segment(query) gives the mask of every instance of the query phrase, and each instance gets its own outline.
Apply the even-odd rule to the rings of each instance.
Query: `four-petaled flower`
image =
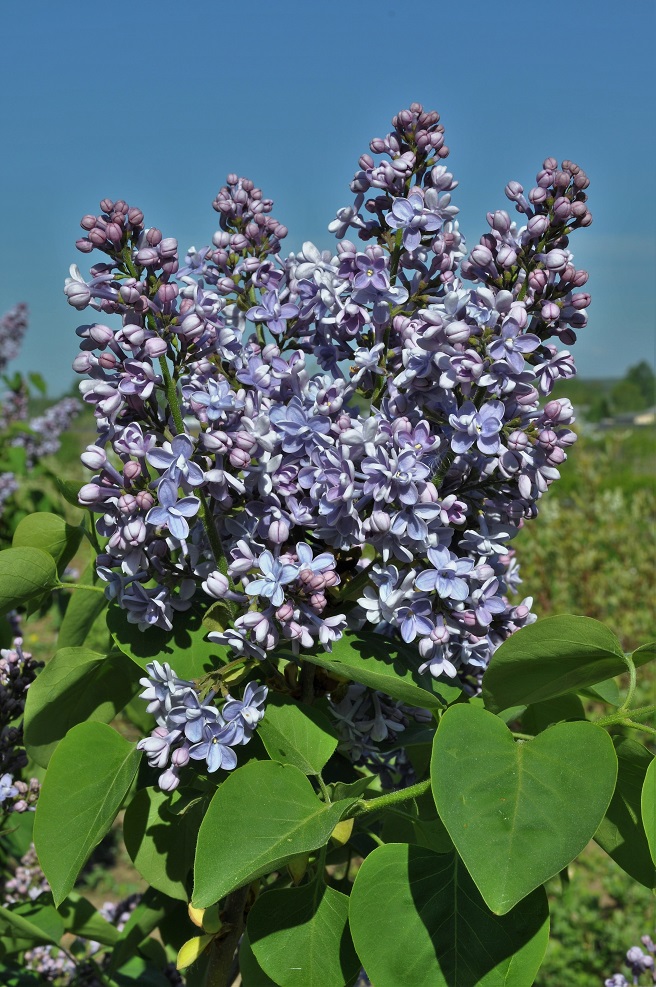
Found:
[[[271,600],[272,606],[281,607],[285,597],[283,586],[288,584],[297,578],[299,570],[297,565],[283,563],[279,560],[275,559],[270,551],[266,550],[259,557],[257,564],[263,576],[250,581],[246,587],[245,592],[251,596],[260,596]]]
[[[173,480],[163,479],[160,483],[158,488],[159,506],[151,508],[146,516],[146,522],[157,526],[168,527],[171,535],[181,541],[186,539],[189,534],[189,526],[186,519],[195,516],[198,512],[200,505],[199,499],[195,497],[187,497],[177,500],[177,485]]]

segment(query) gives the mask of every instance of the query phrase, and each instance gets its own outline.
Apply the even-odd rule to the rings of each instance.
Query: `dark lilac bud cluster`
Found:
[[[372,690],[360,684],[350,684],[342,696],[330,696],[330,706],[340,739],[338,750],[346,756],[355,764],[365,766],[380,776],[384,787],[405,787],[413,782],[411,765],[405,754],[400,748],[403,742],[403,733],[411,722],[420,723],[432,723],[432,717],[429,711],[410,707],[378,691]]]
[[[28,327],[28,311],[26,303],[19,303],[0,317],[0,373],[4,373],[7,365],[19,355],[23,338]]]
[[[604,981],[604,987],[630,987],[630,985],[651,984],[656,984],[656,945],[649,935],[643,935],[641,939],[644,950],[638,946],[631,947],[626,954],[626,964],[630,971],[632,978],[630,982],[622,973],[617,973]]]
[[[23,731],[21,718],[24,710],[26,693],[43,663],[34,661],[31,655],[23,650],[21,637],[16,637],[11,649],[0,649],[0,805],[5,812],[22,812],[34,808],[39,790],[39,784],[35,778],[26,783],[18,775],[28,762],[23,743]]]
[[[143,214],[139,209],[129,207],[127,203],[122,200],[103,199],[100,203],[101,214],[96,216],[89,214],[82,218],[80,225],[87,235],[76,242],[77,248],[84,253],[89,253],[95,249],[100,249],[111,255],[127,243],[129,237],[139,234],[143,228]]]
[[[563,161],[559,169],[556,158],[547,158],[536,178],[536,184],[525,197],[523,187],[517,182],[509,182],[505,191],[519,213],[528,218],[525,226],[518,228],[506,211],[500,210],[486,215],[491,232],[485,234],[461,266],[462,275],[469,280],[481,280],[492,289],[509,291],[513,298],[523,302],[530,321],[529,332],[542,342],[553,336],[566,345],[575,343],[577,330],[586,326],[590,295],[579,290],[588,280],[587,272],[576,269],[569,249],[569,236],[574,229],[588,227],[592,221],[585,192],[590,181],[579,166],[570,161]],[[554,360],[561,361],[570,354],[560,354],[552,347],[546,347]]]
[[[438,115],[415,104],[395,117],[390,134],[363,156],[352,186],[355,198],[330,227],[340,241],[334,253],[304,242],[301,252],[282,257],[275,242],[283,235],[270,218],[271,204],[248,180],[231,176],[214,203],[222,222],[211,247],[191,248],[176,273],[160,273],[164,259],[159,231],[130,229],[102,246],[111,262],[92,269],[89,282],[75,269],[65,288],[71,305],[117,312],[122,326],[84,325],[75,369],[86,376],[80,390],[96,414],[98,437],[81,458],[93,474],[79,500],[96,513],[103,549],[97,564],[108,594],[144,632],[152,625],[171,632],[178,612],[220,603],[223,629],[211,638],[245,659],[270,657],[283,647],[299,657],[318,646],[328,651],[345,630],[374,625],[378,632],[417,648],[417,663],[428,675],[454,677],[473,692],[493,652],[509,635],[532,620],[531,599],[512,601],[521,579],[510,543],[558,475],[574,437],[571,402],[550,397],[555,382],[575,374],[572,355],[543,340],[579,325],[588,300],[572,290],[584,277],[572,265],[567,238],[575,226],[585,226],[582,172],[568,163],[550,172],[546,199],[529,204],[531,231],[517,231],[503,211],[488,214],[491,233],[467,262],[450,195],[457,184],[441,162],[448,152]],[[168,766],[172,723],[162,722],[150,755]],[[559,307],[546,331],[542,311],[548,302]],[[343,238],[349,227],[358,231],[360,246]]]
[[[178,678],[167,663],[152,662],[145,667],[150,677],[140,680],[145,689],[140,697],[149,703],[147,709],[155,718],[158,724],[149,737],[138,742],[138,748],[146,752],[150,766],[163,770],[158,779],[159,787],[166,791],[174,791],[180,783],[179,771],[192,760],[205,762],[208,772],[213,773],[220,768],[229,771],[237,767],[237,756],[233,748],[248,743],[264,713],[263,707],[267,694],[267,687],[248,682],[241,701],[227,695],[220,711],[212,702],[215,693],[210,692],[202,703],[199,694],[192,682]]]

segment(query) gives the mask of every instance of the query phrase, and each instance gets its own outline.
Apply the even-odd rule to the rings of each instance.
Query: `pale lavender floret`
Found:
[[[285,453],[299,453],[315,444],[325,447],[333,442],[329,436],[331,420],[322,415],[310,415],[298,397],[294,396],[287,406],[276,406],[270,410],[270,420],[276,431],[282,435],[282,448]]]
[[[189,748],[189,756],[195,760],[205,760],[210,774],[221,768],[225,770],[233,770],[237,765],[237,757],[231,746],[240,742],[236,738],[240,736],[238,724],[232,723],[226,723],[220,718],[212,722],[205,721],[202,726],[202,739]]]
[[[225,421],[233,412],[243,407],[243,400],[239,401],[237,395],[226,380],[217,381],[210,379],[207,383],[207,391],[191,391],[189,397],[194,403],[205,407],[207,420],[213,423],[221,420]]]
[[[489,354],[496,360],[505,360],[515,373],[521,373],[524,367],[524,355],[532,352],[541,344],[538,336],[528,333],[522,334],[519,324],[513,318],[507,318],[501,328],[501,336],[493,341],[488,347]]]
[[[410,192],[407,197],[398,197],[394,199],[391,211],[386,217],[387,224],[394,229],[403,229],[403,246],[410,251],[415,250],[420,244],[423,231],[431,232],[436,230],[441,226],[442,218],[426,208],[424,196],[421,190],[415,189]]]
[[[174,706],[168,714],[168,722],[182,732],[190,743],[197,743],[201,741],[205,723],[210,723],[219,719],[219,713],[216,707],[207,705],[207,701],[213,698],[213,693],[208,694],[205,703],[201,703],[195,691],[189,690],[184,696],[181,705]]]
[[[262,297],[260,304],[252,307],[246,312],[246,317],[252,321],[259,322],[265,322],[270,331],[278,335],[283,334],[287,327],[287,320],[295,318],[299,315],[299,309],[297,305],[290,303],[281,303],[276,291],[266,291]]]
[[[0,779],[0,805],[6,801],[4,800],[15,798],[19,793],[14,784],[14,780],[11,774],[5,773]]]
[[[263,707],[267,697],[268,691],[266,686],[250,682],[246,686],[242,700],[237,700],[228,695],[221,712],[225,721],[237,725],[238,734],[241,730],[241,738],[238,742],[244,745],[250,739],[255,728],[265,715]]]
[[[245,588],[245,592],[250,596],[260,596],[271,600],[272,606],[281,607],[285,597],[283,587],[298,578],[299,567],[291,564],[285,564],[274,558],[271,552],[267,550],[261,553],[257,561],[257,565],[264,577],[251,580]]]
[[[433,613],[430,600],[425,597],[418,597],[406,606],[398,607],[397,618],[400,624],[401,636],[406,643],[411,643],[418,635],[423,636],[429,635],[434,628]]]
[[[446,548],[442,547],[428,550],[427,555],[434,569],[421,572],[415,579],[415,586],[421,591],[436,591],[440,598],[461,601],[466,600],[469,594],[469,587],[467,581],[462,577],[470,573],[474,566],[473,560],[466,558],[459,558]]]
[[[156,526],[168,527],[171,535],[181,541],[186,539],[189,535],[189,526],[186,519],[193,517],[199,512],[200,502],[197,497],[187,497],[177,500],[177,485],[173,480],[163,479],[158,487],[159,506],[151,508],[145,518],[146,523]]]
[[[148,462],[161,470],[166,470],[164,475],[166,479],[172,481],[176,488],[183,484],[193,487],[203,485],[205,478],[203,471],[191,458],[194,452],[194,445],[189,436],[181,434],[174,437],[171,443],[166,443],[163,448],[151,448],[146,455]],[[178,510],[180,505],[176,505]],[[161,483],[159,488],[161,492]]]
[[[472,401],[466,401],[460,408],[458,414],[449,414],[449,422],[454,430],[451,440],[451,448],[459,455],[466,453],[476,442],[478,450],[487,455],[493,455],[500,450],[500,433],[504,423],[504,406],[502,402],[496,401],[487,402],[478,410]]]

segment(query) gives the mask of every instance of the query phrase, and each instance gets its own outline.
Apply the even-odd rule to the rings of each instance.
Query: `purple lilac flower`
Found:
[[[152,525],[167,527],[173,536],[179,540],[185,540],[189,535],[189,526],[186,519],[196,515],[200,507],[200,501],[195,497],[187,497],[177,500],[177,482],[163,478],[158,487],[159,506],[151,508],[145,518],[146,522]],[[180,458],[179,456],[176,461],[176,469],[179,468],[177,464]]]
[[[476,443],[478,450],[487,455],[493,455],[500,450],[500,433],[503,426],[504,412],[504,407],[501,401],[486,402],[479,410],[471,401],[466,401],[460,408],[458,414],[451,414],[448,421],[454,430],[451,440],[451,448],[458,454],[464,454]]]
[[[235,655],[261,660],[283,645],[299,657],[312,648],[329,649],[345,628],[344,598],[351,628],[369,627],[415,647],[425,674],[454,677],[472,693],[499,643],[532,618],[529,599],[513,606],[508,597],[518,586],[517,563],[507,545],[523,520],[532,518],[573,442],[573,410],[565,398],[541,403],[556,381],[574,373],[568,349],[587,320],[586,272],[576,269],[569,245],[573,230],[590,224],[585,173],[571,161],[546,160],[531,190],[509,182],[505,193],[518,211],[517,223],[501,208],[487,214],[487,229],[468,255],[450,198],[457,183],[442,161],[449,153],[439,115],[414,103],[394,117],[390,134],[373,140],[352,181],[353,198],[332,226],[339,239],[333,252],[306,242],[299,253],[281,254],[286,228],[271,216],[273,205],[249,179],[231,174],[213,202],[219,224],[208,246],[188,251],[180,265],[177,240],[145,224],[142,212],[120,200],[102,199],[99,214],[84,216],[80,252],[100,251],[87,275],[74,268],[65,290],[74,308],[93,308],[121,323],[116,330],[95,321],[78,329],[83,400],[95,413],[98,439],[82,460],[93,475],[80,493],[105,544],[97,568],[114,600],[146,634],[153,625],[170,632],[190,605],[201,611],[217,599],[227,601],[225,629],[212,636]],[[176,717],[152,739],[152,757],[170,756],[159,783],[173,790],[193,744],[226,745],[215,710],[221,701],[175,697]],[[371,738],[382,736],[381,697],[367,700]],[[391,774],[390,762],[377,752],[379,769]],[[189,495],[202,487],[204,509]]]

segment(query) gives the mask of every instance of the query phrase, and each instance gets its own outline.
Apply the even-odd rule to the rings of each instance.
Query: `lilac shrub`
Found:
[[[414,104],[394,117],[392,133],[372,141],[350,186],[355,198],[329,226],[338,241],[334,253],[307,242],[299,253],[281,253],[287,229],[271,216],[272,204],[250,180],[231,174],[213,202],[221,220],[210,244],[180,255],[177,240],[146,224],[141,209],[104,198],[99,215],[85,215],[78,250],[102,255],[85,278],[74,265],[64,288],[71,306],[119,317],[120,327],[94,322],[80,326],[81,354],[74,360],[84,401],[94,408],[99,436],[81,458],[94,475],[80,492],[80,502],[98,515],[96,526],[104,546],[96,565],[109,595],[139,628],[171,631],[177,614],[220,603],[225,625],[209,637],[237,658],[263,660],[283,647],[296,656],[331,648],[347,630],[365,626],[412,646],[425,676],[457,681],[474,693],[493,652],[511,634],[534,620],[530,599],[511,601],[520,581],[511,542],[554,480],[575,438],[571,403],[548,398],[555,382],[576,372],[568,349],[587,320],[586,272],[576,268],[568,245],[571,232],[590,224],[584,172],[572,162],[546,158],[529,193],[515,181],[505,187],[522,225],[502,209],[487,214],[489,230],[469,253],[459,230],[451,194],[458,184],[442,162],[449,155],[438,114]]]
[[[20,303],[0,318],[0,373],[4,387],[0,389],[0,544],[9,543],[21,515],[30,511],[52,507],[35,483],[39,476],[47,474],[41,462],[46,457],[55,455],[60,447],[60,439],[80,410],[80,401],[67,396],[47,408],[41,415],[30,416],[29,405],[30,390],[27,381],[20,375],[6,376],[7,366],[19,355],[23,339],[29,325],[27,305]],[[35,497],[20,505],[17,496],[26,480],[35,486]],[[43,390],[43,384],[38,380],[37,386]]]
[[[24,711],[27,691],[43,662],[37,662],[23,648],[23,639],[16,635],[9,649],[0,649],[0,813],[34,811],[40,787],[37,778],[30,778],[26,781],[21,777],[22,771],[29,764],[24,745],[22,716]]]

